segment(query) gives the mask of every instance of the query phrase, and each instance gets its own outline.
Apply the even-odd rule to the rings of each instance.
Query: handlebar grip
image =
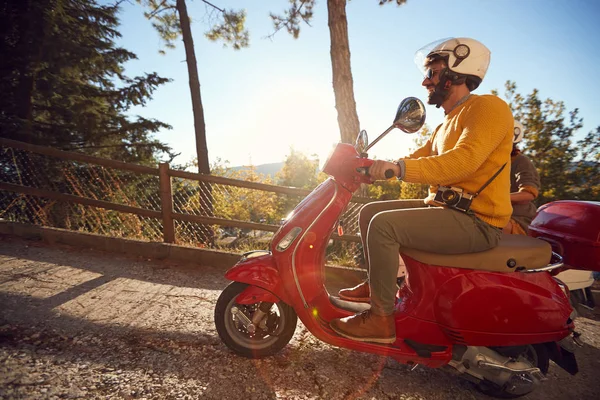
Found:
[[[361,174],[367,176],[369,176],[369,168],[368,166],[366,167],[362,167],[356,168],[356,171]]]
[[[395,175],[394,171],[391,169],[387,169],[384,174],[387,179],[393,178]]]

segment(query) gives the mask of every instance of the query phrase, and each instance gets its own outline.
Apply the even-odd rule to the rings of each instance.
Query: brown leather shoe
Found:
[[[370,282],[366,281],[352,288],[343,289],[338,292],[339,297],[343,300],[357,302],[370,302],[370,290],[369,283]]]
[[[396,339],[395,330],[395,323],[393,315],[385,316],[380,316],[372,313],[370,309],[356,315],[339,319],[335,319],[330,322],[330,327],[337,333],[342,336],[356,341],[382,343],[387,344],[394,343]]]

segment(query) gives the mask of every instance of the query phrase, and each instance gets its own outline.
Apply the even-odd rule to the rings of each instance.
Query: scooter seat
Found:
[[[511,272],[517,270],[541,268],[549,264],[552,253],[551,245],[545,241],[527,236],[521,235],[503,234],[500,244],[495,248],[482,252],[450,255],[433,253],[412,249],[404,249],[401,253],[418,261],[430,265],[502,272]]]

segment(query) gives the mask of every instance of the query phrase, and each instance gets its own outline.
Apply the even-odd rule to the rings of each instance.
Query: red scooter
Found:
[[[562,267],[562,259],[547,242],[529,237],[506,235],[499,246],[491,250],[474,254],[444,255],[408,250],[402,253],[407,272],[405,282],[398,292],[395,310],[396,340],[392,345],[354,341],[337,335],[328,324],[333,319],[348,316],[368,309],[369,304],[346,302],[329,294],[325,286],[325,253],[329,240],[352,196],[362,183],[372,183],[367,171],[372,162],[365,152],[395,127],[407,132],[417,132],[424,123],[425,107],[417,98],[407,98],[400,104],[393,124],[369,146],[366,132],[362,131],[356,145],[338,144],[322,169],[330,177],[300,202],[272,239],[270,250],[245,253],[239,262],[224,275],[233,282],[220,294],[215,311],[216,328],[222,341],[237,354],[255,358],[272,355],[282,349],[293,337],[298,316],[308,330],[320,340],[335,346],[392,357],[401,363],[434,367],[450,366],[474,383],[486,394],[503,397],[517,397],[532,391],[545,378],[550,358],[573,375],[578,371],[573,351],[576,338],[567,288],[555,280],[549,272]]]

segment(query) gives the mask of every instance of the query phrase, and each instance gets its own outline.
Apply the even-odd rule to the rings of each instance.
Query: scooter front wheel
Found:
[[[275,354],[288,344],[294,334],[297,323],[297,316],[292,307],[282,301],[273,304],[267,303],[265,308],[265,303],[245,304],[238,304],[235,300],[249,285],[238,282],[232,282],[221,293],[216,304],[214,316],[216,328],[220,338],[234,352],[247,358],[261,358]],[[256,312],[260,313],[260,321],[255,324],[250,324]]]

